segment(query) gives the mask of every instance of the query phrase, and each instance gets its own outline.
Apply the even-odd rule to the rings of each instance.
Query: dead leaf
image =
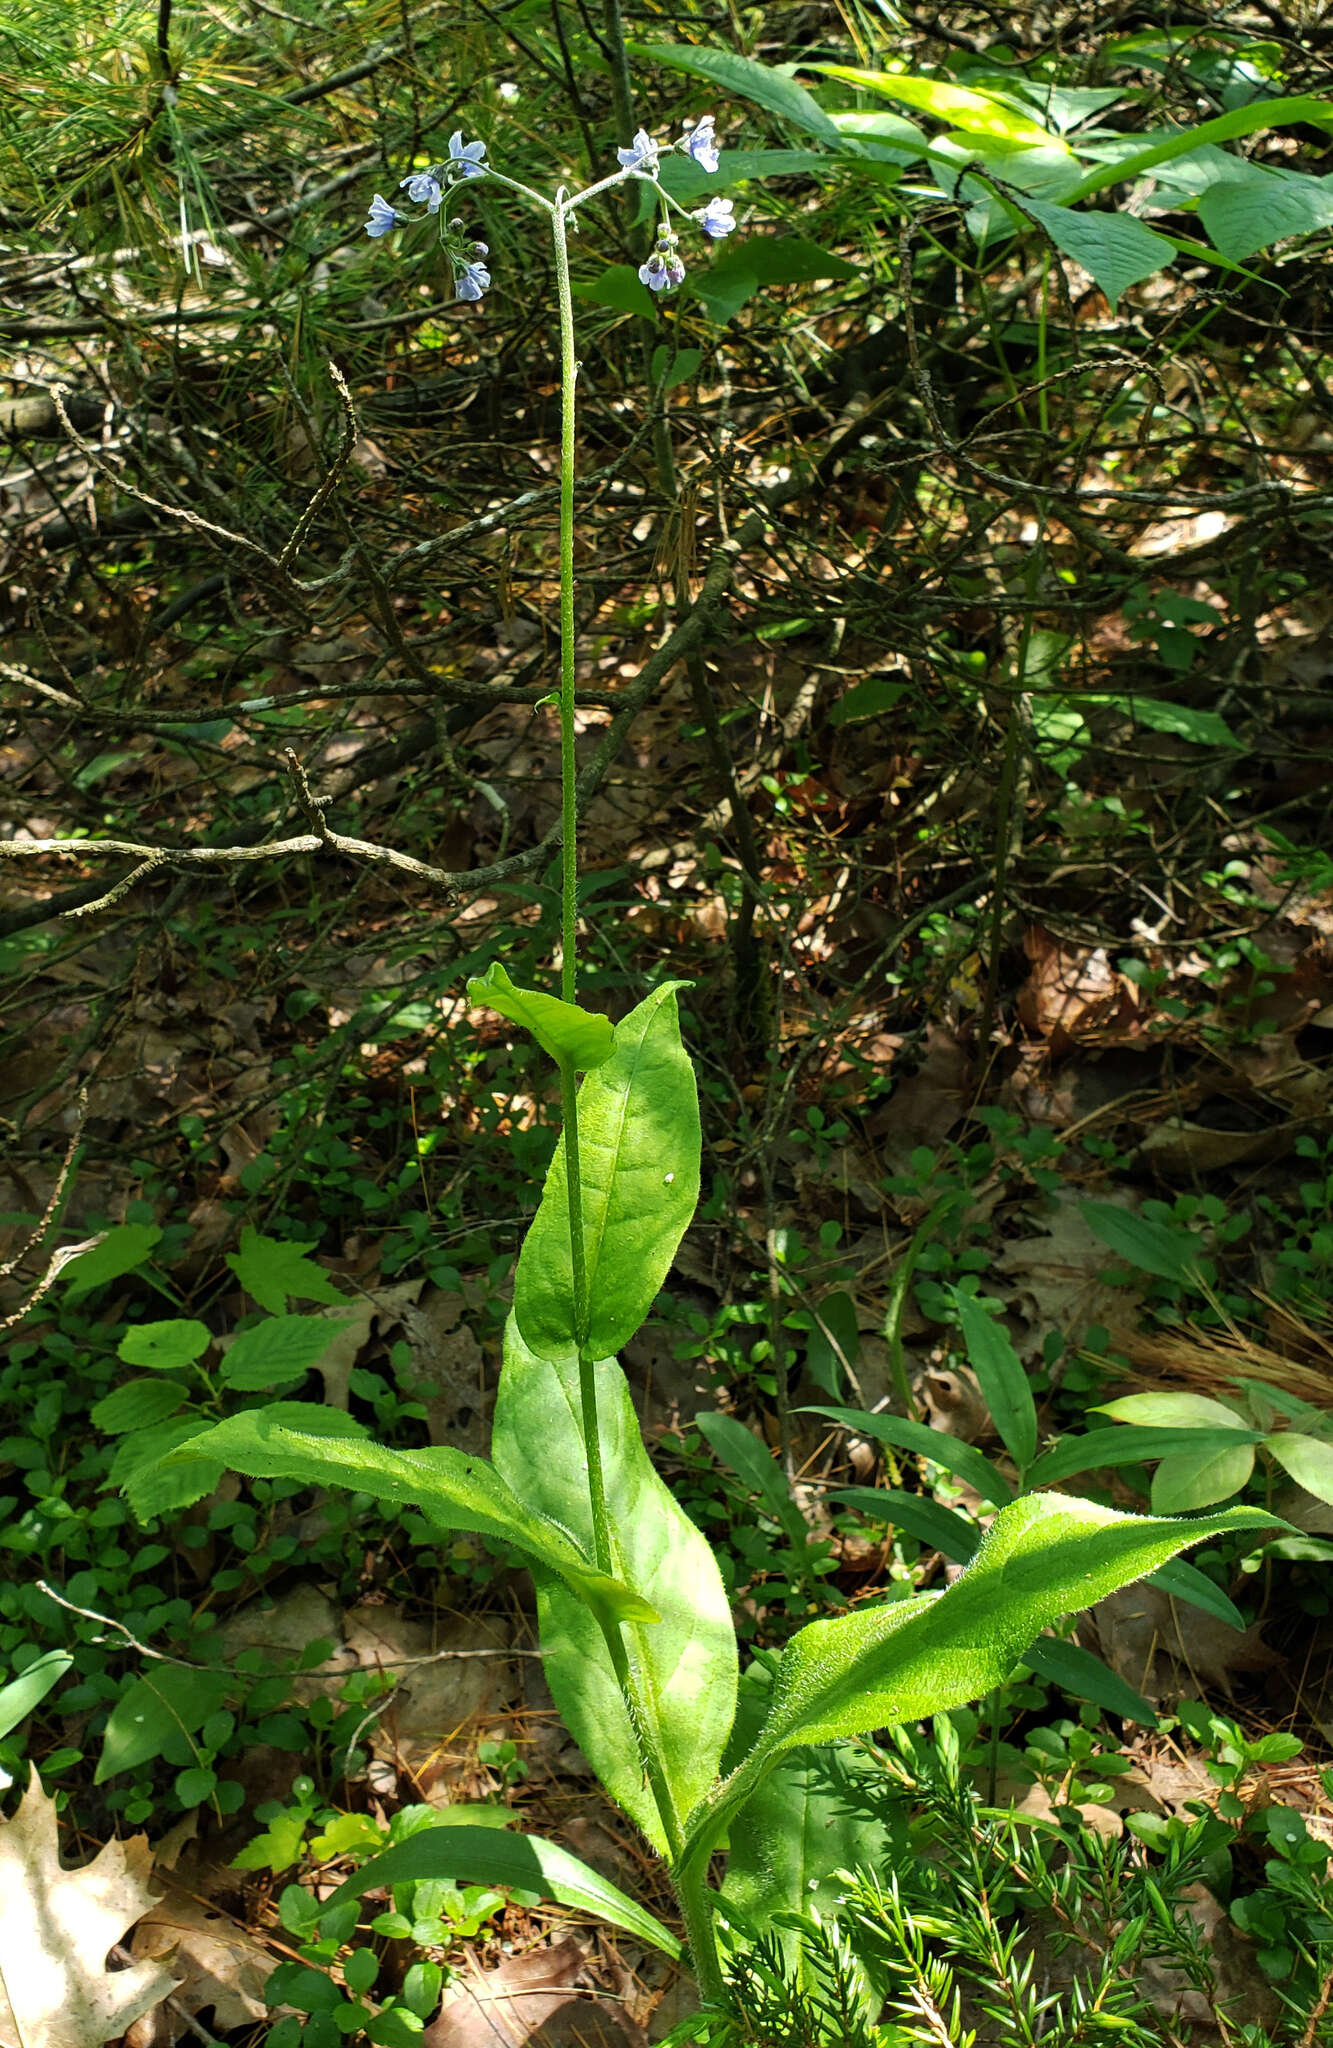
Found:
[[[1102,1656],[1113,1671],[1155,1703],[1186,1691],[1193,1697],[1211,1698],[1218,1691],[1233,1698],[1233,1680],[1238,1674],[1271,1669],[1279,1660],[1263,1640],[1259,1624],[1240,1632],[1148,1583],[1139,1583],[1114,1593],[1091,1608],[1086,1625],[1093,1627]]]
[[[161,2005],[134,2022],[127,2035],[127,2048],[171,2048],[188,2030],[188,2019],[211,2007],[214,2032],[226,2033],[270,2018],[263,1990],[277,1959],[224,1914],[210,1909],[168,1879],[165,1897],[140,1920],[130,1947],[136,1958],[168,1961],[181,1976],[170,2004]]]
[[[0,1822],[0,2039],[3,2048],[95,2048],[116,2038],[176,1988],[172,1973],[150,1959],[123,1970],[107,1971],[107,1955],[131,1926],[159,1902],[147,1886],[153,1860],[145,1834],[106,1844],[92,1863],[77,1869],[64,1869],[59,1858],[55,1801],[45,1794],[34,1766],[28,1790],[12,1820]]]
[[[550,1947],[507,1958],[496,1969],[484,1972],[475,1966],[467,1978],[456,1985],[442,2013],[425,2031],[422,2048],[640,2048],[646,2037],[603,2001],[570,1995],[587,1959],[583,1944],[571,1939]]]
[[[507,1648],[504,1638],[477,1617],[442,1620],[433,1627],[407,1620],[395,1606],[364,1604],[346,1611],[343,1622],[347,1644],[364,1669],[387,1669],[400,1680],[395,1692],[383,1705],[366,1739],[373,1755],[411,1776],[419,1798],[449,1803],[452,1781],[473,1768],[474,1740],[459,1741],[463,1731],[500,1724],[516,1685],[513,1666],[506,1657],[451,1653]]]

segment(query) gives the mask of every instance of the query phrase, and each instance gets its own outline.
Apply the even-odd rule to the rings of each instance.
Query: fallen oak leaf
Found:
[[[173,1973],[150,1960],[112,1973],[105,1968],[107,1956],[124,1932],[158,1902],[147,1884],[153,1860],[145,1834],[106,1844],[91,1864],[69,1870],[60,1863],[54,1800],[44,1792],[34,1767],[27,1792],[13,1818],[0,1821],[0,2048],[96,2048],[123,2035],[130,2025],[175,1990]]]

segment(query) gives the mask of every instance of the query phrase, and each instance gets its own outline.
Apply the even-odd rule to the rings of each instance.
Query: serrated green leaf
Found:
[[[344,1319],[315,1316],[275,1315],[236,1336],[223,1352],[218,1376],[236,1391],[267,1391],[298,1380],[318,1361],[346,1325]]]
[[[242,1232],[239,1252],[227,1255],[226,1261],[245,1290],[265,1309],[274,1315],[283,1313],[288,1297],[334,1305],[347,1305],[347,1298],[318,1264],[306,1256],[319,1240],[295,1242],[270,1238],[247,1226]]]
[[[659,65],[702,79],[724,92],[747,100],[835,148],[843,146],[836,128],[807,90],[780,72],[729,50],[682,45],[645,44],[634,41],[626,44],[631,57]]]
[[[18,1676],[0,1689],[0,1739],[7,1737],[20,1725],[57,1683],[74,1662],[72,1653],[62,1650],[52,1650],[39,1657]]]
[[[729,1605],[711,1547],[656,1473],[645,1450],[625,1377],[613,1360],[602,1360],[595,1369],[605,1489],[613,1508],[613,1535],[619,1574],[650,1602],[660,1621],[624,1629],[649,1726],[681,1821],[713,1783],[732,1720],[737,1686],[737,1652]],[[513,1492],[593,1548],[577,1359],[541,1360],[524,1345],[511,1316],[492,1430],[496,1468]],[[604,1638],[593,1617],[560,1583],[543,1578],[539,1583],[539,1617],[545,1676],[567,1725],[607,1789],[661,1851],[667,1846],[654,1800],[643,1780],[639,1750]]]
[[[170,1736],[180,1732],[193,1734],[222,1703],[235,1682],[228,1674],[163,1663],[155,1666],[123,1691],[108,1719],[95,1776],[96,1784],[158,1758]]]
[[[1189,1513],[1229,1499],[1249,1482],[1254,1466],[1255,1452],[1252,1443],[1237,1440],[1233,1440],[1209,1452],[1178,1454],[1162,1458],[1152,1478],[1150,1500],[1155,1514]]]
[[[656,989],[615,1028],[613,1057],[583,1079],[578,1097],[584,1240],[590,1320],[584,1343],[595,1357],[613,1357],[639,1328],[664,1281],[698,1201],[701,1144],[697,1092],[693,1070],[681,1044],[675,991],[684,984],[672,981]],[[522,1248],[515,1277],[514,1312],[524,1343],[540,1356],[560,1357],[580,1342],[575,1326],[563,1135],[548,1172],[542,1200]]]
[[[675,1960],[680,1955],[680,1943],[657,1919],[561,1846],[532,1835],[514,1835],[489,1828],[451,1827],[428,1830],[371,1858],[330,1897],[328,1907],[361,1897],[367,1890],[427,1879],[449,1879],[471,1884],[497,1885],[536,1893],[617,1926]]]
[[[1278,1465],[1306,1491],[1327,1502],[1333,1502],[1333,1445],[1324,1439],[1300,1432],[1284,1431],[1270,1436],[1265,1441],[1265,1447]]]
[[[64,1283],[70,1301],[76,1301],[91,1291],[135,1270],[145,1263],[163,1234],[159,1227],[140,1224],[123,1224],[112,1227],[93,1247],[70,1260],[61,1268],[59,1280]]]
[[[1127,1515],[1064,1496],[1028,1496],[1000,1510],[973,1561],[946,1592],[885,1602],[801,1629],[782,1652],[774,1682],[772,1707],[755,1748],[695,1818],[684,1853],[689,1864],[704,1857],[774,1763],[794,1747],[851,1737],[926,1717],[979,1697],[1001,1682],[1044,1628],[1156,1569],[1190,1543],[1228,1530],[1273,1527],[1277,1517],[1242,1508],[1182,1522]]]
[[[185,1399],[184,1389],[178,1384],[163,1380],[138,1379],[120,1386],[93,1405],[89,1418],[95,1428],[113,1435],[150,1427],[162,1422],[180,1408]]]
[[[1036,1455],[1038,1438],[1036,1409],[1026,1372],[1003,1326],[989,1314],[976,1297],[951,1287],[948,1293],[963,1336],[966,1354],[1000,1438],[1020,1469],[1030,1465]]]
[[[154,1323],[135,1326],[126,1331],[117,1348],[117,1355],[123,1362],[142,1368],[164,1371],[178,1370],[187,1367],[204,1354],[212,1340],[210,1331],[204,1324],[192,1319],[172,1319]]]
[[[544,993],[514,986],[503,964],[493,960],[484,976],[468,979],[468,999],[477,1006],[492,1009],[529,1032],[557,1064],[572,1066],[577,1072],[597,1068],[612,1056],[613,1028],[609,1018],[589,1012]]]
[[[901,1417],[831,1406],[814,1406],[805,1411],[822,1415],[854,1433],[869,1436],[927,1458],[970,1485],[983,1500],[999,1505],[1013,1499],[1013,1488],[992,1463],[972,1446],[916,1421]]]
[[[524,1551],[564,1579],[579,1597],[619,1619],[656,1620],[655,1610],[640,1595],[597,1572],[564,1530],[517,1498],[488,1461],[444,1446],[415,1450],[391,1449],[367,1439],[347,1417],[315,1404],[279,1403],[268,1409],[233,1416],[182,1448],[182,1458],[202,1457],[250,1476],[290,1478],[325,1487],[336,1486],[414,1507],[440,1527],[491,1535]]]
[[[111,1461],[108,1484],[121,1488],[135,1516],[141,1521],[169,1514],[194,1503],[213,1491],[221,1479],[224,1467],[218,1462],[205,1459],[186,1465],[173,1465],[168,1462],[174,1452],[208,1427],[205,1417],[188,1413],[123,1437]]]

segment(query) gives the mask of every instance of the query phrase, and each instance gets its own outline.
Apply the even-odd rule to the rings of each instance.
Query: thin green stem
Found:
[[[565,215],[559,207],[551,214],[559,311],[561,362],[560,578],[560,705],[562,810],[562,998],[571,1004],[576,1001],[577,825],[575,725],[574,501],[576,384],[578,373]],[[572,1197],[577,1175],[572,1169],[568,1178]]]

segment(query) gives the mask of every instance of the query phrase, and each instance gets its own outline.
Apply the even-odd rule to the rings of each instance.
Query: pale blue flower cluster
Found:
[[[630,146],[617,149],[621,170],[642,175],[656,184],[663,147],[687,155],[711,175],[719,170],[719,147],[715,133],[715,117],[708,114],[694,123],[686,122],[684,134],[672,144],[661,145],[640,127]],[[678,252],[679,238],[664,215],[658,230],[653,252],[639,268],[638,277],[652,292],[665,292],[677,288],[685,279],[685,267]],[[736,228],[733,201],[715,197],[691,216],[710,239],[721,239]],[[672,203],[664,192],[663,204]]]
[[[400,186],[414,204],[425,205],[427,216],[438,215],[450,185],[486,175],[486,145],[481,140],[465,143],[461,129],[450,138],[448,159],[401,179]],[[452,261],[456,296],[461,300],[477,301],[491,284],[490,273],[481,260],[489,253],[486,243],[464,241],[464,222],[453,218],[441,227],[441,244]],[[397,225],[419,217],[400,212],[377,192],[372,199],[365,230],[371,238],[382,237]]]

